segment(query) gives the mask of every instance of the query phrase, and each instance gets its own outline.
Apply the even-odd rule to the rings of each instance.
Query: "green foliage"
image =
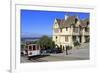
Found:
[[[74,46],[77,46],[81,44],[77,41],[74,41]]]
[[[24,48],[26,46],[23,44],[21,44],[21,48]]]
[[[55,46],[55,44],[50,37],[46,36],[42,36],[38,42],[38,44],[39,44],[41,48],[54,48]]]
[[[32,41],[31,43],[33,44],[37,44],[38,41]]]

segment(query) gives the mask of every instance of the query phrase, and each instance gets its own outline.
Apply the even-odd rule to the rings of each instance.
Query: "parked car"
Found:
[[[56,48],[56,53],[62,53],[62,49],[60,48]]]
[[[52,49],[46,49],[46,53],[51,53]]]
[[[45,49],[41,49],[40,52],[41,55],[45,55],[46,54],[46,50]]]
[[[62,50],[57,48],[52,48],[54,49],[48,49],[46,50],[48,54],[49,53],[62,53]]]

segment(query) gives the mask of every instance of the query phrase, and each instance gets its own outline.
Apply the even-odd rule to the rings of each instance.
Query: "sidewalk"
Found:
[[[66,51],[62,52],[64,53],[54,54],[49,54],[52,56],[66,56],[70,57],[83,58],[89,59],[89,44],[84,44],[78,48],[76,47],[71,50],[68,50],[68,55],[66,55]]]

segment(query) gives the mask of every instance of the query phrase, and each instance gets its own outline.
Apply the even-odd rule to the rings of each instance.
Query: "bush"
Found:
[[[74,46],[77,46],[81,44],[77,41],[75,41],[74,44]]]
[[[69,46],[68,50],[72,49],[72,46]]]
[[[41,48],[46,48],[44,49],[49,48],[55,48],[55,43],[56,42],[52,41],[52,38],[47,36],[42,36],[38,42],[36,43],[39,44]]]
[[[72,46],[66,46],[67,50],[68,50],[72,49]]]

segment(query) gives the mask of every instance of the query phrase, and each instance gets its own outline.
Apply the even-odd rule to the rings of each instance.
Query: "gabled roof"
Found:
[[[66,19],[56,19],[58,24],[60,28],[69,27],[73,24],[76,24],[77,19],[78,20],[76,16],[67,16],[69,17],[65,20]],[[84,19],[86,20],[79,20],[80,22],[80,26],[82,27],[86,27],[87,25],[88,23],[89,25],[89,19]]]
[[[89,19],[87,18],[88,19],[80,20],[81,25],[80,23],[81,28],[82,27],[87,27],[89,23]]]
[[[67,20],[61,19],[56,19],[60,28],[67,27],[68,27],[72,24],[76,24],[75,23],[76,16],[68,16]]]
[[[74,16],[68,16],[67,20],[64,21],[63,27],[68,27],[72,25],[70,24],[75,24],[75,21],[76,17]]]
[[[63,19],[56,19],[58,23],[59,27],[63,27],[61,26],[63,25],[65,20]]]

